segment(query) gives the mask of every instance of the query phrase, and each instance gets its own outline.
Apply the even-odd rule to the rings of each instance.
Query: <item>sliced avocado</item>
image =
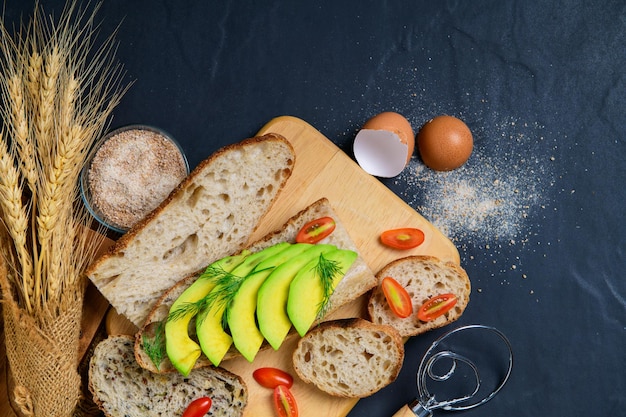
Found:
[[[223,258],[209,265],[206,269],[175,301],[170,308],[165,328],[166,352],[173,366],[184,376],[188,375],[201,353],[201,348],[189,335],[189,323],[196,315],[201,305],[201,300],[213,289],[220,274],[228,273],[243,261],[251,253],[244,250],[241,254]]]
[[[328,244],[316,244],[308,250],[277,267],[265,280],[259,289],[257,299],[257,319],[261,333],[274,349],[278,350],[288,333],[292,325],[287,313],[287,303],[289,292],[289,287],[296,274],[308,263],[319,258],[320,254],[324,254],[337,250],[336,246]]]
[[[242,282],[226,313],[229,329],[235,346],[238,350],[251,363],[262,345],[264,338],[257,326],[256,321],[257,294],[260,287],[273,270],[288,260],[292,259],[313,246],[312,244],[302,243],[297,243],[258,264],[252,273]]]
[[[328,305],[328,299],[357,257],[357,253],[350,250],[339,249],[322,255],[317,259],[311,261],[301,269],[291,283],[287,305],[288,315],[292,323],[300,335],[304,336],[316,320],[322,317]]]
[[[214,365],[218,366],[232,344],[232,338],[225,330],[223,326],[224,313],[228,304],[236,293],[243,279],[260,263],[266,259],[287,248],[292,245],[286,242],[282,242],[249,255],[245,260],[232,270],[228,277],[216,285],[207,296],[209,300],[208,305],[198,313],[196,320],[196,331],[201,350]]]

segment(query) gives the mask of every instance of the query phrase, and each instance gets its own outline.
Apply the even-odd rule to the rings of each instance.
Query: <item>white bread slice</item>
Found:
[[[450,262],[444,262],[433,256],[410,256],[393,261],[381,269],[376,276],[380,284],[385,277],[391,276],[407,290],[413,301],[413,314],[406,318],[400,318],[393,313],[389,307],[380,285],[373,291],[368,302],[368,310],[371,321],[375,323],[391,325],[397,329],[403,337],[414,336],[436,328],[444,326],[458,319],[464,311],[469,301],[471,289],[470,281],[466,272],[459,266]],[[417,317],[417,312],[424,302],[430,298],[443,293],[454,293],[458,299],[456,305],[445,314],[427,322],[420,321]]]
[[[293,365],[297,374],[304,382],[313,384],[321,390],[333,396],[348,398],[362,398],[373,394],[394,381],[400,372],[404,359],[404,347],[402,338],[396,329],[390,326],[374,324],[364,319],[355,318],[351,319],[340,319],[326,322],[313,329],[299,341],[293,355]]]
[[[187,377],[175,373],[164,375],[154,374],[138,366],[133,355],[133,338],[129,336],[110,336],[97,345],[91,359],[88,373],[89,379],[89,388],[98,407],[108,417],[180,417],[189,404],[195,399],[207,396],[213,400],[208,416],[238,417],[243,415],[248,399],[247,387],[240,377],[221,368],[205,368]]]
[[[291,174],[295,160],[294,149],[286,139],[276,134],[269,134],[224,147],[199,164],[181,184],[152,212],[125,234],[102,256],[94,261],[86,271],[88,277],[115,309],[138,327],[142,326],[153,305],[163,292],[188,275],[197,271],[211,262],[241,249],[273,203]]]
[[[357,248],[346,229],[326,198],[321,198],[294,215],[279,229],[267,235],[260,240],[250,245],[246,248],[254,252],[281,242],[294,242],[297,234],[303,225],[312,220],[327,216],[332,217],[335,221],[336,227],[332,234],[320,242],[331,244],[344,249],[349,249],[358,252]],[[135,355],[138,362],[141,366],[153,372],[169,372],[176,371],[166,356],[157,368],[146,353],[143,344],[143,335],[152,338],[159,322],[166,319],[171,306],[181,293],[193,283],[201,271],[189,276],[179,282],[167,291],[155,304],[144,325],[136,335]],[[366,293],[377,285],[376,277],[362,257],[358,256],[354,263],[337,286],[330,299],[330,306],[325,317],[328,317],[342,306]],[[210,366],[210,362],[203,353],[196,363],[194,368]],[[240,354],[232,347],[223,360],[232,359]]]

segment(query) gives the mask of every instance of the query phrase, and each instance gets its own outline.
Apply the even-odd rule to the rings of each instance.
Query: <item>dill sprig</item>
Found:
[[[201,313],[214,309],[224,309],[224,314],[222,318],[222,325],[224,328],[227,306],[231,304],[234,298],[246,276],[240,276],[228,273],[216,278],[216,284],[213,290],[202,299],[203,304],[198,317],[201,321],[207,316]]]
[[[228,315],[234,300],[243,282],[255,274],[265,270],[274,268],[274,266],[262,269],[254,269],[245,275],[241,276],[230,273],[225,274],[217,279],[215,288],[201,300],[197,303],[202,303],[201,308],[198,313],[209,310],[214,308],[219,310],[223,310],[221,325],[225,330],[228,326]],[[203,320],[206,315],[201,315],[199,320]]]
[[[335,287],[335,279],[337,274],[341,272],[341,268],[338,262],[327,259],[321,254],[320,254],[318,263],[316,264],[315,269],[316,274],[319,278],[322,285],[323,293],[323,298],[319,305],[317,316],[317,319],[321,319],[327,312],[330,306],[330,298],[334,291]]]
[[[187,302],[183,303],[177,308],[173,311],[169,312],[167,319],[167,321],[175,321],[180,319],[189,315],[195,316],[204,308],[205,302],[206,297],[194,302]]]
[[[208,266],[205,270],[196,280],[206,280],[204,279],[210,280],[216,283],[220,280],[231,272],[226,270],[219,263],[215,263]]]
[[[156,326],[154,337],[148,337],[144,331],[142,334],[142,341],[144,346],[144,350],[150,359],[157,368],[159,368],[162,361],[166,354],[165,335],[165,321],[159,321]]]
[[[205,309],[211,300],[210,296],[215,291],[211,291],[206,296],[194,302],[183,303],[168,314],[167,321],[174,321],[179,319],[188,315],[196,315]],[[201,280],[211,280],[215,285],[214,289],[226,282],[231,281],[235,281],[239,278],[224,269],[221,265],[209,265],[202,274],[198,277],[196,281]]]

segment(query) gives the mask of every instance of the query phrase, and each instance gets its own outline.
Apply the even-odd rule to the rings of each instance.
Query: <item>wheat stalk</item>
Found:
[[[48,278],[45,287],[50,294],[58,294],[60,286],[59,281],[63,276],[54,257],[67,260],[67,256],[58,256],[63,250],[55,243],[57,239],[51,239],[52,234],[59,230],[59,226],[66,225],[71,214],[73,198],[73,188],[78,176],[76,166],[81,166],[84,159],[81,151],[83,147],[83,136],[69,125],[67,119],[72,120],[74,97],[77,88],[74,82],[68,82],[62,97],[57,126],[58,132],[55,136],[56,141],[52,143],[46,143],[46,147],[54,149],[54,154],[50,156],[50,164],[44,165],[40,175],[41,183],[38,188],[40,192],[38,202],[37,229],[40,248],[39,255],[39,261],[35,272],[36,288],[44,287],[44,279]],[[50,142],[50,137],[40,139],[37,143]]]
[[[123,71],[115,59],[114,34],[107,38],[100,48],[93,48],[97,32],[94,18],[100,4],[91,12],[76,10],[75,2],[69,2],[56,26],[51,20],[45,20],[37,9],[30,23],[18,33],[19,41],[13,41],[4,24],[0,21],[0,36],[2,99],[2,135],[0,141],[0,213],[8,237],[1,246],[8,264],[14,272],[10,274],[11,284],[27,311],[35,316],[59,311],[64,299],[71,299],[84,285],[83,271],[93,258],[103,236],[89,230],[92,220],[86,208],[80,203],[79,176],[95,144],[107,128],[111,113],[129,86],[122,87]]]

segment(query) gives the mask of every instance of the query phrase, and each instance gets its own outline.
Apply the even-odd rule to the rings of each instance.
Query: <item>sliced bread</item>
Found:
[[[224,147],[199,164],[168,197],[164,202],[120,238],[108,251],[89,266],[86,273],[89,278],[120,314],[126,317],[138,327],[143,325],[148,314],[163,292],[188,275],[197,271],[211,262],[241,249],[269,209],[291,174],[295,160],[294,149],[286,139],[276,134],[269,134]]]
[[[304,382],[313,384],[321,390],[333,396],[348,398],[362,398],[373,394],[394,381],[401,370],[404,359],[404,347],[402,338],[396,329],[390,326],[374,324],[364,319],[355,318],[351,319],[340,319],[326,322],[313,329],[299,341],[293,355],[293,365],[297,374]]]
[[[327,216],[332,217],[335,221],[336,227],[332,234],[320,242],[331,244],[344,249],[358,251],[348,232],[326,198],[321,198],[300,211],[286,221],[282,227],[247,247],[250,251],[255,252],[280,242],[294,242],[297,234],[303,225],[312,220]],[[136,347],[135,352],[137,360],[141,366],[153,372],[169,372],[175,370],[166,355],[157,367],[144,350],[144,336],[149,339],[153,338],[159,323],[166,319],[172,304],[181,293],[194,282],[198,274],[183,279],[169,289],[155,304],[146,321],[136,336]],[[377,285],[376,277],[362,257],[358,256],[356,260],[335,289],[330,299],[330,306],[326,314],[327,317],[344,305],[366,293]],[[202,354],[196,363],[195,368],[210,366],[210,361]],[[240,355],[233,346],[223,360],[229,359]]]
[[[247,387],[240,377],[221,368],[204,368],[187,377],[175,373],[164,375],[154,374],[138,366],[133,355],[133,338],[129,336],[110,336],[97,345],[92,356],[88,373],[89,379],[89,388],[95,402],[106,417],[180,417],[189,404],[194,400],[201,397],[209,397],[213,401],[208,416],[234,417],[243,415],[248,399]]]
[[[391,311],[380,285],[372,292],[368,302],[368,310],[371,321],[375,323],[390,325],[399,330],[400,334],[404,337],[414,336],[436,328],[444,326],[458,319],[464,311],[469,301],[471,289],[470,279],[464,269],[452,262],[444,262],[433,256],[410,256],[393,261],[381,269],[376,275],[379,283],[387,276],[392,277],[408,291],[413,303],[413,314],[406,318],[400,318]],[[452,293],[456,295],[457,303],[451,310],[431,321],[423,322],[418,319],[417,312],[422,305],[430,298],[445,293]]]

